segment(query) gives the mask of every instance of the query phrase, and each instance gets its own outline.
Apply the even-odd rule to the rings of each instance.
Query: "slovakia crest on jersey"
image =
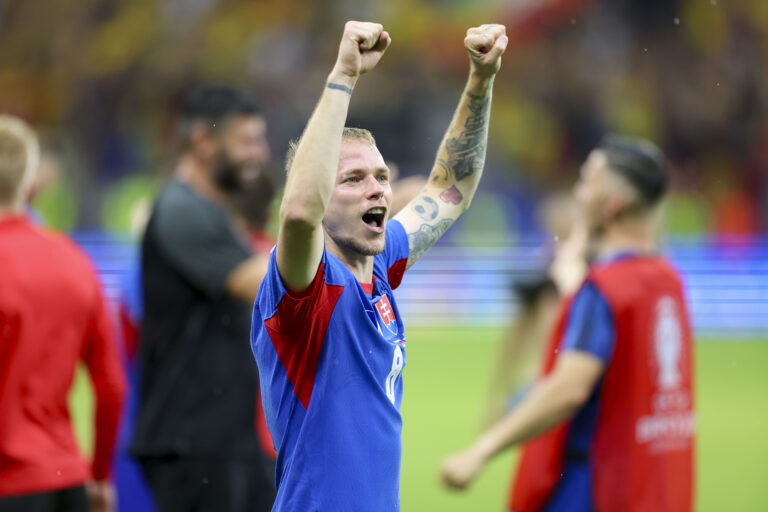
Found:
[[[392,307],[387,295],[385,293],[376,304],[376,308],[380,316],[383,325],[393,334],[397,334],[398,332],[396,320]]]

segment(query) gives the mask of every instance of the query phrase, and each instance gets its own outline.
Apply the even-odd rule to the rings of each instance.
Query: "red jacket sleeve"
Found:
[[[120,419],[121,410],[126,384],[124,372],[118,352],[117,342],[113,325],[98,282],[96,282],[96,299],[91,318],[88,338],[84,346],[83,359],[89,371],[95,394],[95,442],[92,469],[93,478],[98,481],[108,478]]]

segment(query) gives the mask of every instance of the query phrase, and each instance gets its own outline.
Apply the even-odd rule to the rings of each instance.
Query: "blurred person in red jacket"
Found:
[[[113,507],[113,492],[108,476],[125,384],[111,322],[96,273],[87,256],[69,239],[37,228],[25,213],[26,202],[38,163],[39,148],[36,136],[24,122],[9,116],[0,117],[0,419],[0,511],[82,511],[89,510],[110,511]],[[94,461],[89,465],[81,454],[73,433],[67,399],[78,361],[83,361],[89,370],[96,396]]]
[[[656,251],[659,205],[668,185],[665,159],[658,149],[647,141],[610,137],[592,152],[584,165],[574,192],[584,211],[591,240],[595,241],[596,260],[590,265],[586,279],[574,296],[564,302],[545,356],[541,377],[518,406],[483,434],[466,450],[447,459],[441,467],[444,484],[461,490],[469,484],[492,456],[515,444],[525,443],[508,508],[516,512],[558,511],[579,512],[687,512],[693,510],[694,432],[692,344],[691,328],[680,276]]]

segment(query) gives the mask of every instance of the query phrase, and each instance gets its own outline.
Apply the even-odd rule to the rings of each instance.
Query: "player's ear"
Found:
[[[609,196],[606,201],[605,208],[606,216],[608,220],[612,220],[616,218],[621,215],[622,211],[627,207],[628,203],[623,197],[615,196]]]
[[[190,152],[198,159],[205,161],[210,161],[216,153],[216,145],[215,136],[210,129],[206,127],[203,123],[197,123],[191,127],[189,137],[189,144]]]

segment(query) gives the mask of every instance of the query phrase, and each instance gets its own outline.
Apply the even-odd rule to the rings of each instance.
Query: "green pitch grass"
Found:
[[[403,512],[422,511],[463,512],[470,511],[503,512],[515,453],[511,451],[495,459],[470,490],[461,494],[445,490],[439,485],[437,475],[440,462],[445,455],[462,448],[477,434],[491,372],[501,337],[500,329],[446,328],[408,329],[407,362],[405,373],[403,456],[401,494]],[[768,342],[739,342],[706,341],[696,344],[698,442],[697,509],[702,512],[728,511],[755,512],[768,510],[768,487],[765,472],[768,450]],[[89,420],[92,402],[86,376],[80,371],[71,397],[78,436],[89,446],[92,433]]]

